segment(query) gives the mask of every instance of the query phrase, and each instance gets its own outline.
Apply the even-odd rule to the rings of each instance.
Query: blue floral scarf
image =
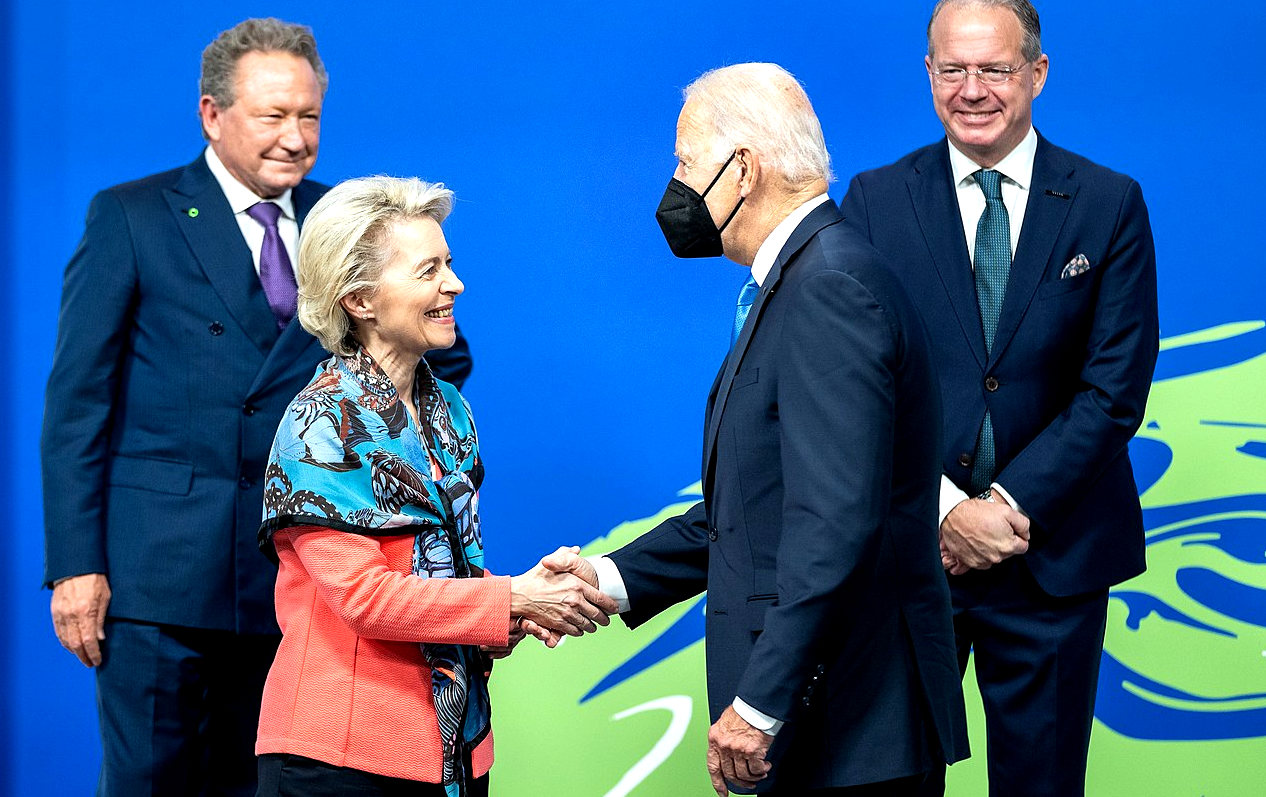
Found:
[[[424,360],[418,366],[413,396],[423,430],[416,430],[390,379],[363,348],[350,357],[335,356],[321,364],[312,382],[289,404],[274,441],[265,476],[264,519],[259,532],[261,550],[276,559],[271,535],[288,528],[313,525],[369,536],[416,534],[411,569],[420,578],[482,577],[483,558],[477,494],[484,473],[468,405],[454,386],[435,379]],[[464,795],[471,772],[471,752],[489,732],[490,711],[487,684],[490,662],[475,646],[427,643],[420,646],[432,674],[433,699],[443,746],[442,781],[450,797]],[[443,476],[432,479],[432,461]]]

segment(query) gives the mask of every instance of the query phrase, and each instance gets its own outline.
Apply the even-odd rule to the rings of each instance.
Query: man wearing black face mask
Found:
[[[656,215],[673,252],[684,258],[723,255],[752,270],[737,303],[733,345],[708,399],[703,460],[703,502],[604,558],[557,557],[552,566],[584,575],[621,603],[622,617],[630,628],[707,588],[707,672],[711,718],[708,765],[718,795],[733,787],[780,795],[914,795],[928,771],[966,756],[966,730],[950,613],[937,542],[935,488],[938,482],[939,397],[925,334],[911,303],[878,254],[848,228],[826,194],[830,170],[820,125],[803,90],[793,77],[773,64],[744,64],[709,72],[687,88],[677,131],[678,167]]]

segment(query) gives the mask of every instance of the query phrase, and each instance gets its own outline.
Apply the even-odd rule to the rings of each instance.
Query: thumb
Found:
[[[557,573],[572,572],[580,562],[578,546],[571,547],[560,547],[557,551],[542,558],[541,565],[547,569]]]

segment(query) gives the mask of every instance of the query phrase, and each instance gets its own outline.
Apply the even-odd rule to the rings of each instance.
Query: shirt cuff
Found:
[[[608,556],[591,556],[585,558],[594,568],[597,575],[599,591],[616,601],[619,607],[618,611],[622,613],[627,612],[630,607],[626,586],[616,565]]]
[[[740,698],[736,696],[732,704],[733,709],[742,719],[755,728],[769,735],[773,736],[777,734],[784,724],[784,721],[775,719],[752,707]]]
[[[1011,508],[1027,517],[1027,515],[1010,494],[999,484],[995,482],[991,484],[991,488],[996,495],[1000,495]]]
[[[948,477],[942,474],[939,501],[938,530],[950,512],[960,503],[970,497],[959,488]]]

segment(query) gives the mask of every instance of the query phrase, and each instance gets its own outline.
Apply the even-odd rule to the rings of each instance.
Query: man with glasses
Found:
[[[926,62],[935,110],[947,133],[944,140],[853,179],[841,206],[847,219],[895,264],[930,329],[944,403],[940,528],[943,565],[950,575],[960,667],[965,670],[972,649],[986,716],[990,795],[1082,795],[1109,588],[1144,570],[1144,542],[1140,506],[1126,447],[1142,419],[1158,347],[1155,258],[1147,212],[1138,183],[1046,142],[1032,127],[1032,104],[1046,82],[1049,58],[1041,52],[1039,16],[1028,0],[940,0],[931,15]]]

